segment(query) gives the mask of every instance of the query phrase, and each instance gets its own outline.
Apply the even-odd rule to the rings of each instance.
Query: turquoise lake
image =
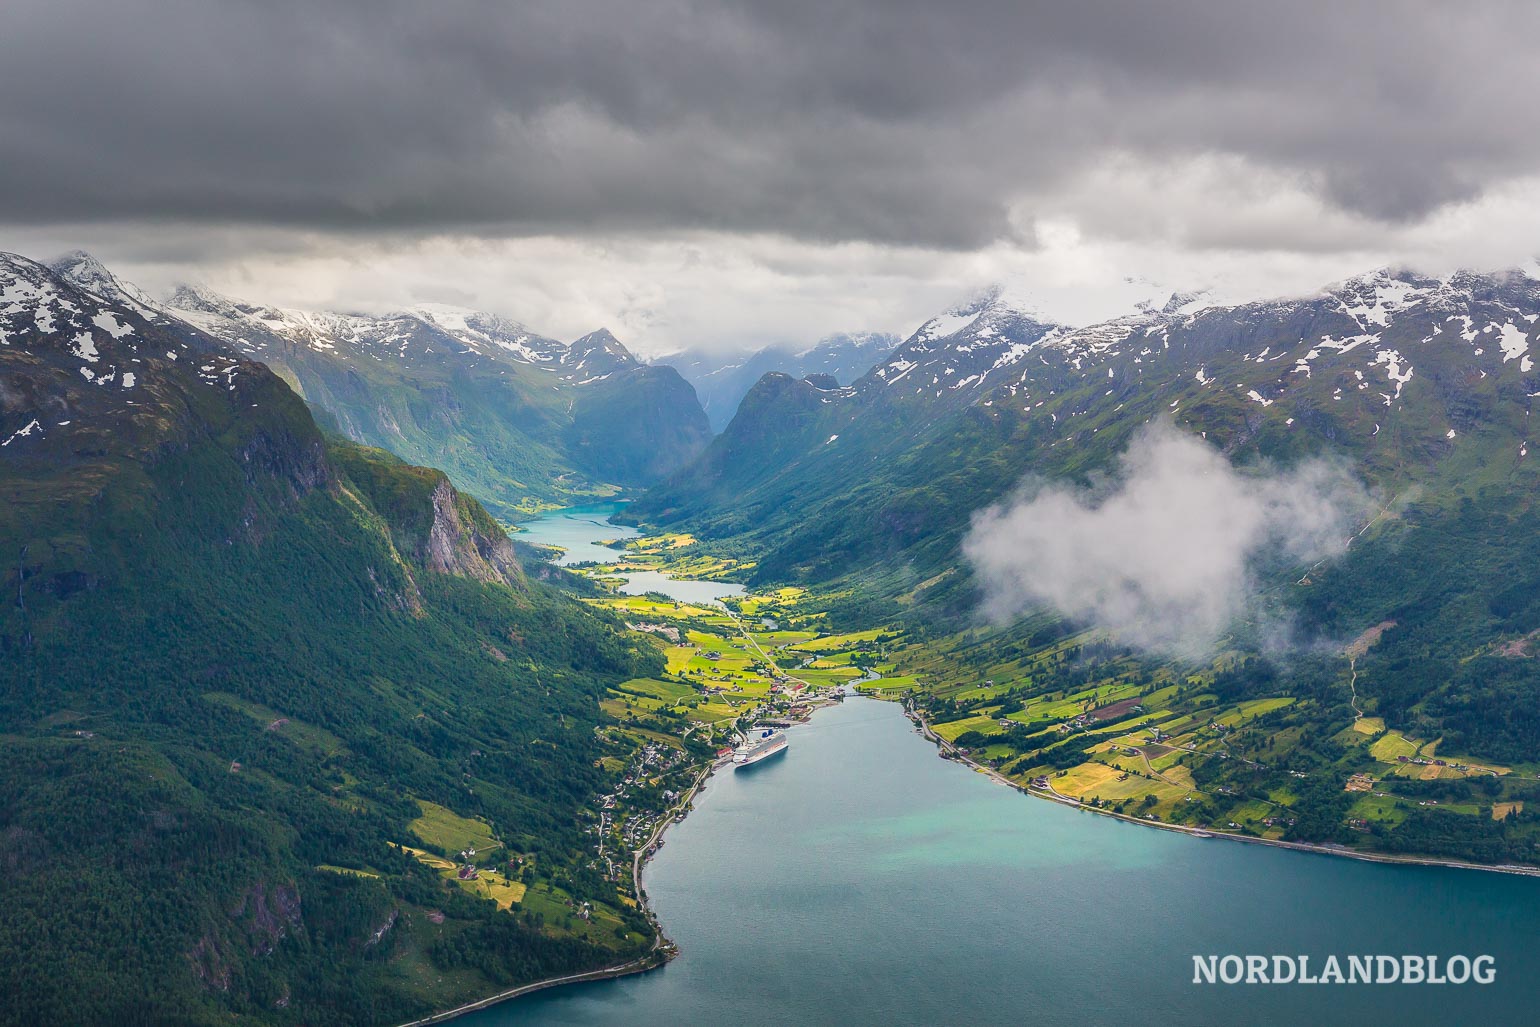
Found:
[[[638,537],[640,533],[633,527],[609,524],[607,519],[624,507],[622,503],[606,503],[556,510],[519,525],[518,539],[526,543],[558,546],[566,551],[556,562],[563,566],[589,562],[608,563],[617,559],[619,553],[597,543],[602,541]],[[658,572],[644,571],[617,575],[626,579],[620,590],[625,594],[638,595],[654,592],[666,594],[679,601],[689,603],[714,602],[726,596],[739,595],[745,591],[741,584],[676,579]]]

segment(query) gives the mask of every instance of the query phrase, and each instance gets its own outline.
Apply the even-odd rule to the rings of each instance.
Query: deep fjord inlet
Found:
[[[0,1027],[326,1027],[1033,1024],[1506,1025],[1540,1021],[1540,435],[1540,135],[1533,131],[1540,5],[1480,0],[883,3],[878,0],[304,0],[8,0],[0,50]]]

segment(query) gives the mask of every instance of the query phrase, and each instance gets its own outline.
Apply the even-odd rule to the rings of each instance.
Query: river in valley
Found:
[[[719,771],[646,871],[645,885],[666,933],[682,948],[678,959],[655,973],[541,992],[464,1018],[466,1027],[536,1024],[606,1025],[1027,1023],[1032,1024],[1524,1024],[1540,1017],[1540,954],[1534,942],[1540,879],[1457,869],[1385,865],[1163,832],[1029,798],[961,765],[939,759],[894,704],[854,697],[791,730],[789,752],[745,772]],[[1194,985],[1193,955],[1308,954],[1315,970],[1328,955],[1450,955],[1495,956],[1497,980],[1489,985]]]

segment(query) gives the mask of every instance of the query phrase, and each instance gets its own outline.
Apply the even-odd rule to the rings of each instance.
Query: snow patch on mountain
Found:
[[[4,442],[0,442],[0,447],[8,446],[19,439],[28,437],[36,432],[40,435],[42,434],[40,422],[35,418],[10,435]]]
[[[1510,321],[1500,326],[1494,324],[1488,326],[1487,331],[1495,329],[1498,333],[1498,342],[1505,362],[1522,357],[1528,352],[1528,342],[1527,333]]]
[[[92,323],[114,338],[122,338],[133,333],[133,327],[119,323],[117,315],[110,311],[101,311],[92,316]]]
[[[73,342],[72,350],[77,357],[89,363],[96,363],[99,359],[99,354],[89,332],[81,332],[76,335]]]

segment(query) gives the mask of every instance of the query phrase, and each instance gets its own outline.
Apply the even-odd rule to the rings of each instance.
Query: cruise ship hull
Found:
[[[734,754],[734,770],[743,770],[786,752],[788,745],[784,734],[777,734],[774,738],[746,750],[740,750]]]

